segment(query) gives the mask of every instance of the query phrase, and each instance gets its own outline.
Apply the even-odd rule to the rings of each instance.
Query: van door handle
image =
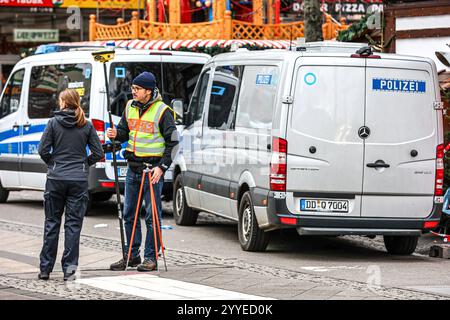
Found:
[[[13,125],[12,128],[15,129],[19,129],[20,128],[20,124],[19,126],[17,123]]]
[[[374,163],[369,163],[368,162],[367,167],[372,168],[389,168],[390,166],[390,165],[383,162],[376,162]]]
[[[29,123],[28,123],[24,125],[24,128],[28,128],[32,125]]]

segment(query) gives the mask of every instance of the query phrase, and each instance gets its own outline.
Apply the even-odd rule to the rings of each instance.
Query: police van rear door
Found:
[[[427,217],[432,212],[435,179],[436,147],[438,140],[438,113],[433,107],[433,103],[436,99],[436,84],[433,80],[433,70],[431,64],[417,61],[383,59],[367,59],[365,125],[367,129],[366,136],[363,136],[365,152],[362,209],[362,217],[417,218]]]
[[[287,131],[287,171],[286,182],[288,210],[303,215],[349,217],[360,217],[360,212],[363,172],[363,142],[358,136],[358,129],[364,124],[365,76],[365,64],[363,59],[327,57],[300,57],[296,63],[296,74],[293,79],[293,102],[291,106]]]

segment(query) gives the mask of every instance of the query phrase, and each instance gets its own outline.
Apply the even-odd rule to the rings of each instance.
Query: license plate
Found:
[[[300,211],[326,212],[330,212],[349,213],[349,200],[332,200],[310,199],[300,199]]]
[[[121,177],[125,177],[127,173],[127,169],[129,168],[125,167],[120,167],[116,170],[118,170],[118,176]]]

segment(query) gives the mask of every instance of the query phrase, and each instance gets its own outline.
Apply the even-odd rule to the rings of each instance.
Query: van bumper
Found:
[[[89,175],[88,179],[89,185],[89,192],[91,193],[106,192],[110,192],[115,193],[115,188],[112,186],[105,187],[104,183],[110,184],[115,181],[110,179],[107,176],[104,168],[100,168],[90,167]],[[166,171],[166,175],[164,177],[163,194],[171,195],[173,190],[172,173],[168,176]],[[119,181],[119,188],[121,193],[123,193],[125,188],[125,181]]]
[[[337,217],[329,217],[303,216],[298,214],[294,214],[288,210],[285,199],[276,199],[273,192],[268,192],[267,196],[268,202],[266,209],[267,219],[257,217],[262,215],[262,210],[255,210],[258,222],[264,221],[264,224],[259,223],[261,228],[266,231],[283,228],[296,228],[299,233],[305,235],[407,235],[419,235],[428,231],[424,226],[424,222],[439,222],[442,212],[443,204],[434,204],[433,209],[429,216],[423,219],[373,218]],[[281,218],[291,218],[285,220]]]
[[[115,193],[115,189],[114,185],[110,185],[115,181],[108,178],[104,168],[100,168],[90,167],[89,170],[88,182],[89,184],[89,193],[108,192]],[[119,181],[119,188],[121,193],[123,193],[125,184],[124,181]]]

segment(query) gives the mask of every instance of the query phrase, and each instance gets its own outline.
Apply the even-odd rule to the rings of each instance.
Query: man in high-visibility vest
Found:
[[[156,80],[153,74],[149,72],[143,72],[132,81],[132,90],[133,98],[127,104],[117,128],[108,128],[107,133],[108,138],[122,143],[128,141],[124,156],[128,162],[128,167],[125,185],[124,209],[123,215],[127,240],[126,253],[128,253],[134,219],[134,214],[136,209],[143,171],[145,167],[144,162],[152,165],[151,174],[159,220],[162,212],[161,195],[163,186],[164,172],[170,167],[172,160],[172,154],[178,143],[178,136],[171,108],[164,104],[156,84]],[[156,224],[152,220],[152,211],[148,179],[146,179],[142,195],[146,210],[145,221],[147,229],[145,240],[144,258],[141,262],[140,249],[142,238],[141,232],[140,219],[138,219],[129,262],[129,266],[136,267],[138,271],[151,271],[157,269],[155,256],[159,251],[159,242],[155,250],[153,228]],[[111,265],[109,269],[118,271],[126,269],[126,261],[122,259]]]

